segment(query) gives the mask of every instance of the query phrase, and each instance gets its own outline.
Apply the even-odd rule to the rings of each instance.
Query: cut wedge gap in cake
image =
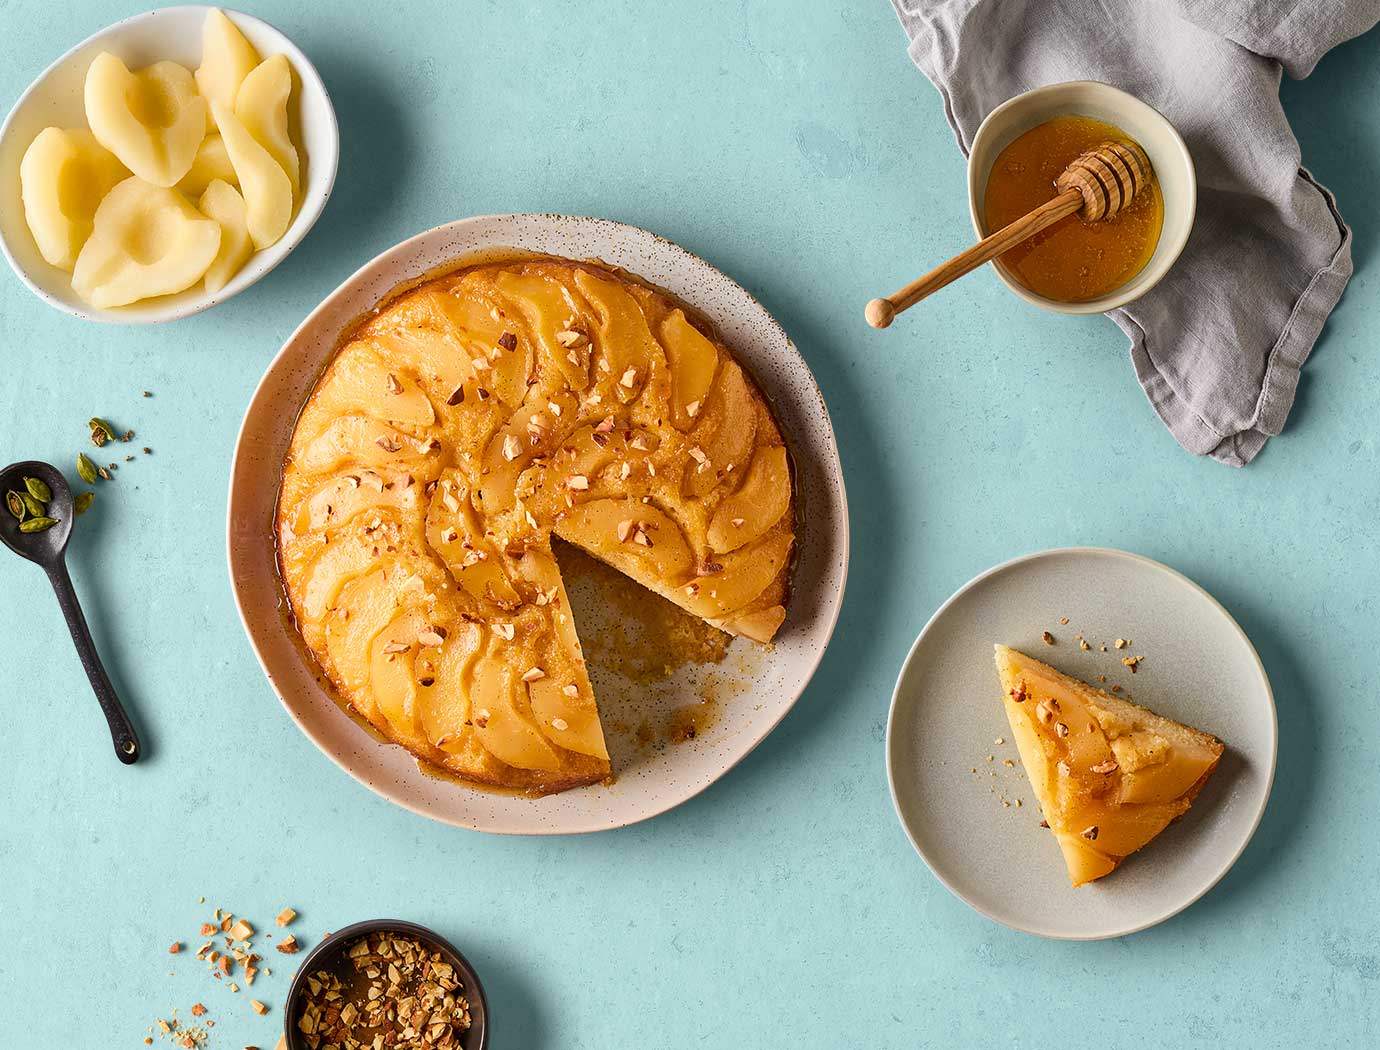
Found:
[[[1111,873],[1126,857],[1145,846],[1187,810],[1217,766],[1225,747],[1215,737],[1164,717],[1065,674],[1014,649],[999,644],[994,647],[1006,714],[1023,763],[1048,828],[1060,846],[1072,885],[1076,887]]]

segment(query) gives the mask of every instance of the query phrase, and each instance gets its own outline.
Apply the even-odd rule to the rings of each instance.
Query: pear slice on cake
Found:
[[[1186,811],[1217,766],[1225,747],[1215,737],[1171,720],[1087,684],[1006,646],[996,645],[996,660],[1006,712],[1022,761],[1048,827],[1060,845],[1072,884],[1076,887],[1109,874],[1130,854],[1146,845]]]

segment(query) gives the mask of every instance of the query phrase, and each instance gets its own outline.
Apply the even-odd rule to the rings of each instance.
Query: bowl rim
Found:
[[[1073,89],[1090,89],[1105,96],[1124,108],[1134,110],[1166,131],[1187,174],[1187,192],[1184,204],[1186,219],[1181,234],[1171,241],[1162,261],[1155,263],[1153,259],[1125,284],[1098,298],[1080,302],[1061,302],[1034,293],[1009,277],[1002,267],[994,264],[993,269],[1003,284],[1025,301],[1052,312],[1074,315],[1105,313],[1139,299],[1159,283],[1179,258],[1195,225],[1197,192],[1196,171],[1192,155],[1177,128],[1158,110],[1143,100],[1113,85],[1098,80],[1072,80],[1043,85],[1013,96],[993,109],[981,122],[968,149],[967,182],[970,217],[975,234],[980,238],[988,233],[978,206],[977,186],[979,175],[973,159],[985,138],[990,136],[995,122],[1008,112],[1050,95],[1066,93]],[[1151,276],[1142,286],[1134,287],[1147,273]]]
[[[397,919],[372,919],[352,923],[323,937],[302,959],[295,972],[284,1000],[283,1013],[283,1032],[288,1050],[308,1050],[297,1034],[293,1019],[308,975],[316,969],[324,958],[342,950],[348,942],[373,933],[385,931],[399,933],[417,938],[435,948],[460,970],[464,979],[464,990],[471,1007],[471,1033],[478,1031],[477,1037],[467,1036],[458,1050],[486,1050],[489,1034],[489,1009],[487,997],[477,971],[465,956],[449,941],[428,927],[410,921]]]
[[[266,255],[251,279],[227,293],[225,287],[212,294],[204,293],[142,316],[128,316],[120,312],[123,308],[105,309],[89,306],[79,307],[62,300],[41,286],[21,264],[0,229],[0,250],[23,285],[50,307],[85,321],[110,324],[141,325],[162,324],[200,313],[234,297],[263,279],[293,251],[317,222],[331,196],[338,171],[340,147],[339,124],[334,104],[319,73],[304,51],[275,25],[258,16],[227,7],[191,4],[158,8],[131,15],[105,26],[68,48],[38,73],[14,102],[0,126],[0,142],[9,136],[16,116],[42,83],[84,48],[116,36],[133,25],[171,15],[219,10],[233,19],[253,23],[277,39],[304,88],[309,83],[325,102],[322,128],[327,132],[329,156],[318,160],[314,153],[310,161],[327,173],[323,184],[311,197],[304,197],[282,239],[255,255]],[[253,265],[253,255],[246,266]]]
[[[229,471],[226,517],[226,552],[231,591],[241,626],[268,684],[297,729],[340,770],[374,794],[425,819],[487,834],[545,837],[612,831],[656,818],[692,800],[718,782],[760,746],[794,708],[817,673],[839,624],[846,595],[851,549],[851,522],[844,470],[835,427],[818,380],[778,320],[743,285],[682,245],[643,227],[604,217],[535,212],[503,212],[464,217],[423,230],[375,254],[328,293],[287,337],[265,369],[249,399],[236,438]],[[611,822],[588,822],[572,826],[520,826],[510,822],[496,827],[482,827],[440,814],[383,785],[371,782],[304,721],[284,694],[253,625],[238,576],[241,557],[236,550],[235,525],[239,471],[251,416],[259,399],[303,332],[386,260],[403,256],[417,243],[463,225],[505,220],[544,220],[589,223],[618,228],[662,245],[729,281],[763,315],[784,345],[798,356],[828,427],[830,456],[826,471],[838,487],[839,504],[836,546],[839,552],[838,579],[823,634],[825,641],[812,654],[793,698],[774,712],[775,716],[753,741],[707,781],[685,795],[659,801],[647,811]],[[445,265],[413,273],[413,277],[438,273]],[[404,277],[393,283],[393,289],[407,285],[410,278]],[[483,790],[458,783],[463,790]]]
[[[1183,572],[1148,556],[1116,548],[1092,546],[1051,547],[1012,557],[982,571],[957,588],[930,616],[909,648],[896,677],[888,707],[884,745],[884,757],[888,789],[895,816],[911,846],[940,884],[959,900],[993,923],[1049,940],[1082,942],[1113,939],[1135,934],[1169,920],[1195,904],[1223,880],[1243,854],[1258,831],[1272,795],[1278,764],[1278,709],[1269,675],[1256,647],[1238,621],[1214,595]],[[1019,566],[1051,557],[1073,554],[1121,558],[1166,574],[1203,599],[1225,619],[1247,650],[1263,685],[1271,717],[1270,755],[1260,802],[1240,843],[1193,893],[1151,917],[1118,929],[1082,934],[1056,932],[1013,923],[977,903],[943,874],[913,831],[897,785],[894,733],[902,689],[925,638],[950,608],[985,581]]]

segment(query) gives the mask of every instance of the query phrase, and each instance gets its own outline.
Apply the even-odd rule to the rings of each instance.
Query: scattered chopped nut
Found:
[[[251,999],[251,1006],[256,1013],[262,1016],[269,1012],[269,1007],[261,1001],[256,999]]]
[[[294,954],[298,952],[300,947],[294,935],[290,934],[275,945],[277,951],[284,954]]]
[[[1047,630],[1042,633],[1042,641],[1047,645],[1051,646],[1055,644],[1055,637]]]

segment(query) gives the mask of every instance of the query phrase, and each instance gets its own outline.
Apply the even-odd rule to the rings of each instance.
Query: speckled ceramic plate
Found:
[[[1277,718],[1267,675],[1249,639],[1223,607],[1192,581],[1156,561],[1120,551],[1084,548],[1040,552],[999,565],[966,584],[937,611],[915,641],[895,687],[887,730],[888,775],[896,811],[912,843],[944,885],[982,914],[1019,930],[1061,939],[1098,939],[1129,934],[1163,921],[1195,902],[1221,878],[1241,854],[1262,817],[1275,773]],[[992,650],[999,641],[1095,684],[1101,674],[1141,705],[1218,736],[1228,748],[1218,768],[1188,813],[1108,877],[1072,890],[1057,843],[1044,828],[1005,717]],[[1129,653],[1145,656],[1134,677],[1120,660]],[[1090,642],[1091,651],[1081,652],[1075,634]],[[1127,650],[1114,649],[1117,637],[1131,640]],[[1046,629],[1056,638],[1052,647],[1041,640]]]
[[[841,610],[848,555],[848,515],[840,460],[827,408],[809,369],[779,325],[743,288],[699,258],[647,231],[602,219],[522,214],[477,217],[454,222],[413,237],[367,263],[318,306],[288,340],[260,382],[245,416],[231,472],[227,549],[233,588],[246,633],[271,683],[294,722],[342,769],[387,799],[434,820],[496,833],[547,834],[589,832],[622,826],[657,815],[703,791],[749,753],[789,711],[817,668]],[[468,257],[510,248],[573,258],[596,258],[625,269],[691,303],[710,320],[771,401],[793,456],[801,521],[786,622],[769,650],[737,638],[722,663],[706,667],[687,666],[647,689],[593,673],[601,709],[630,726],[693,705],[708,693],[719,697],[717,715],[689,741],[648,748],[628,734],[609,735],[616,782],[534,799],[478,790],[426,774],[406,750],[377,741],[343,713],[319,679],[284,615],[271,526],[284,457],[298,413],[331,354],[340,331],[399,285]],[[572,587],[572,604],[581,633],[599,630],[598,614]]]

